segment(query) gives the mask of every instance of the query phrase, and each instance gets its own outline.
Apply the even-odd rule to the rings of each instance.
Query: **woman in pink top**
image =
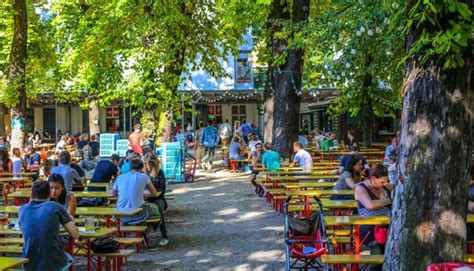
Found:
[[[133,152],[143,155],[143,150],[142,146],[143,144],[143,140],[142,131],[141,133],[142,128],[140,124],[135,124],[134,127],[134,132],[129,135],[129,145],[130,145]]]

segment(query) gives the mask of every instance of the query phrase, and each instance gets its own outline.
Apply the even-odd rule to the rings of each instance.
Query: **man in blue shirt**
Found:
[[[383,165],[387,168],[391,165],[395,163],[398,157],[398,139],[397,137],[393,137],[391,141],[391,145],[387,146],[385,151],[385,155]]]
[[[92,177],[89,183],[110,183],[111,179],[118,176],[118,168],[120,157],[114,153],[110,158],[110,160],[103,160],[99,161],[95,169]],[[93,187],[88,187],[88,191],[105,191],[105,188]]]
[[[83,177],[81,178],[77,171],[70,166],[71,161],[71,157],[69,152],[67,151],[62,151],[59,155],[59,165],[53,168],[51,171],[52,174],[58,174],[62,176],[64,180],[65,184],[65,187],[67,191],[72,191],[73,185],[76,184],[82,184],[83,179],[86,179]]]
[[[41,158],[40,154],[37,153],[33,147],[29,146],[28,145],[25,149],[26,154],[25,156],[25,160],[28,168],[29,167],[39,167],[41,163]]]
[[[262,165],[267,169],[270,171],[277,171],[280,167],[281,166],[280,161],[280,156],[277,151],[271,150],[272,146],[270,142],[267,142],[264,144],[265,152],[262,156]]]
[[[253,129],[251,125],[244,119],[242,122],[241,129],[243,138],[246,144],[248,144],[248,136]]]
[[[73,221],[65,209],[59,203],[50,201],[50,184],[46,181],[38,181],[33,184],[32,190],[31,201],[20,208],[19,213],[19,222],[24,241],[22,257],[28,258],[29,262],[23,266],[28,270],[68,270],[72,262],[72,257],[65,253],[59,240],[59,227],[61,223],[71,237],[75,239],[79,239],[79,231],[75,226]]]
[[[212,166],[212,163],[215,152],[215,147],[218,143],[219,141],[218,130],[214,127],[211,125],[213,124],[212,120],[208,120],[208,125],[207,127],[203,129],[201,139],[201,144],[204,148],[205,149],[203,162],[204,162],[203,167],[205,170],[211,170]]]

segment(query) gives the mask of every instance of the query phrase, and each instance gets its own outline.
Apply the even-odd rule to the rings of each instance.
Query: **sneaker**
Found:
[[[159,242],[159,246],[166,246],[169,242],[169,240],[164,238],[165,239],[163,239]]]

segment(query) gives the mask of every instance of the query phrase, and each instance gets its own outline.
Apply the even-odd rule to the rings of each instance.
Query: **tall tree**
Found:
[[[28,24],[26,0],[13,0],[13,23],[14,21],[13,34],[10,56],[9,81],[8,79],[9,86],[7,89],[7,95],[14,98],[9,100],[13,100],[11,111],[12,119],[11,148],[17,147],[23,149],[25,141],[25,131],[26,105],[27,100],[26,85],[26,71],[27,49]]]
[[[468,175],[472,140],[470,136],[473,115],[472,62],[473,23],[472,18],[473,2],[469,0],[461,1],[413,1],[406,2],[395,21],[401,22],[405,27],[407,57],[405,61],[405,77],[403,89],[404,100],[401,124],[401,148],[399,152],[398,174],[399,179],[396,185],[389,239],[385,255],[384,270],[425,270],[428,264],[442,262],[462,262],[466,246],[466,216]]]
[[[292,150],[292,143],[297,140],[298,132],[299,112],[301,97],[301,92],[304,58],[304,54],[305,50],[300,41],[301,30],[308,20],[310,7],[310,0],[299,0],[287,1],[273,0],[271,6],[270,17],[273,37],[272,50],[271,69],[273,82],[272,83],[275,89],[273,107],[280,110],[273,110],[273,125],[272,129],[273,143],[273,147],[284,157],[290,157]],[[282,31],[284,26],[287,27],[286,31]]]
[[[386,114],[392,114],[401,107],[401,99],[399,90],[403,73],[396,60],[401,57],[403,46],[400,34],[389,31],[389,17],[395,9],[384,1],[328,1],[318,6],[319,10],[312,13],[311,23],[306,27],[309,33],[308,56],[305,72],[305,76],[309,86],[333,86],[341,89],[342,93],[329,108],[329,112],[335,115],[342,113],[347,113],[352,116],[360,116],[360,122],[364,144],[370,147],[373,137],[375,116],[382,116]]]

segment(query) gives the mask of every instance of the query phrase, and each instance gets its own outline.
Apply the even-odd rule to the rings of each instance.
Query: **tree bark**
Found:
[[[5,110],[5,106],[2,104],[0,104],[0,134],[1,136],[5,136],[6,135],[5,124],[5,118],[4,120],[5,113],[4,115]]]
[[[88,113],[89,118],[89,122],[90,134],[93,135],[100,133],[101,131],[99,123],[100,116],[100,112],[99,107],[97,101],[93,100],[89,102],[89,115]]]
[[[405,64],[404,102],[401,123],[401,147],[399,153],[398,174],[392,214],[392,221],[388,243],[386,247],[384,270],[425,270],[429,264],[440,262],[462,262],[466,244],[466,216],[468,175],[472,140],[470,136],[473,108],[472,75],[471,71],[472,57],[471,48],[467,47],[464,51],[465,66],[445,71],[436,58],[432,58],[425,64],[420,64],[422,53],[414,54]],[[410,49],[422,31],[431,30],[423,26],[411,29],[407,36],[406,49]]]
[[[304,49],[287,49],[287,39],[277,39],[273,41],[272,51],[273,50],[272,58],[275,59],[276,57],[286,53],[285,62],[278,65],[271,65],[278,70],[273,70],[274,76],[273,83],[275,87],[274,103],[274,107],[279,109],[273,111],[273,147],[284,158],[290,158],[292,151],[292,143],[296,141],[298,136],[299,110],[301,97],[295,93],[301,88],[304,58]],[[288,5],[288,1],[273,0],[272,4],[271,17],[274,20],[290,20],[294,23],[306,22],[308,20],[310,3],[310,0],[294,0],[292,7],[292,18],[288,9],[284,7]]]
[[[28,27],[27,15],[26,0],[13,0],[14,19],[13,36],[10,55],[9,88],[9,96],[15,97],[11,111],[12,120],[17,120],[12,122],[11,147],[16,148],[24,149],[26,137],[25,138],[26,115],[26,102],[27,100],[25,76],[26,72],[27,46],[27,39]]]
[[[273,78],[273,74],[271,70],[271,66],[269,63],[268,67],[266,80],[264,90],[264,96],[263,94],[264,100],[264,125],[263,129],[264,135],[264,142],[272,142],[273,132],[272,134],[273,126],[273,120],[274,102],[273,91],[274,87],[272,86]]]
[[[363,140],[365,147],[370,148],[372,143],[374,128],[374,114],[372,101],[369,95],[369,89],[372,84],[372,78],[370,75],[366,75],[362,87],[362,96],[363,102],[362,100],[361,119],[361,123],[363,136]]]

